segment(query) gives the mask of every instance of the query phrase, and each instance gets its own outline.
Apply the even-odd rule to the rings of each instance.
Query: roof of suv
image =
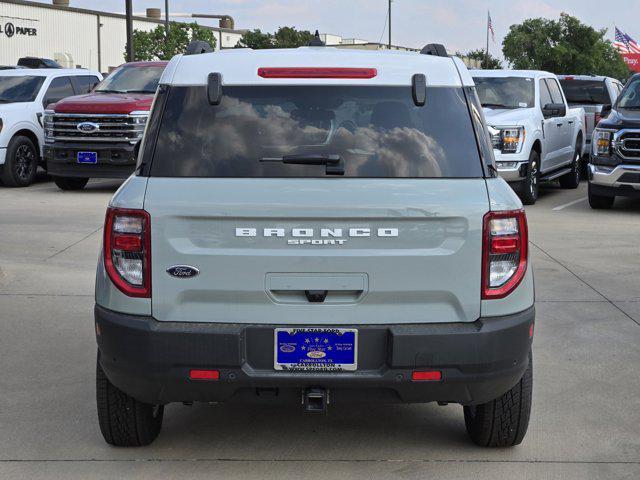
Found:
[[[474,85],[462,61],[456,58],[427,55],[411,52],[351,50],[326,47],[301,47],[294,49],[266,49],[262,50],[242,49],[233,49],[195,55],[178,55],[171,60],[160,80],[160,84],[185,85],[206,85],[209,73],[218,72],[222,74],[223,84],[236,85],[297,85],[331,85],[411,85],[412,77],[414,73],[424,73],[429,86],[449,86]],[[331,67],[375,68],[377,72],[375,77],[368,79],[324,78],[263,78],[258,75],[258,69],[265,67]]]

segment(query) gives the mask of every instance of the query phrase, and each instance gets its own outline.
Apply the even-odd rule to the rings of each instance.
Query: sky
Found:
[[[489,51],[501,58],[501,43],[510,26],[532,17],[558,18],[561,12],[566,12],[597,28],[609,28],[607,38],[612,40],[614,23],[640,43],[640,0],[620,0],[608,3],[603,0],[496,0],[488,1],[466,0],[392,0],[392,40],[394,44],[418,48],[428,43],[443,43],[448,50],[466,52],[473,49],[485,48],[487,10],[490,10],[495,33],[495,43],[490,40]],[[224,14],[234,17],[236,28],[273,31],[282,26],[293,26],[299,29],[337,34],[347,38],[358,38],[374,42],[387,42],[387,32],[384,28],[387,10],[387,0],[169,0],[169,12]],[[124,13],[124,0],[70,0],[70,6]],[[149,7],[164,8],[164,0],[132,0],[135,13],[142,12]],[[215,21],[209,22],[199,20],[199,23],[216,25]],[[41,3],[52,3],[47,0]]]

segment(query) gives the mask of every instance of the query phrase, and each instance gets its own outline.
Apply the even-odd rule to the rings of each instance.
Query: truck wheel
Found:
[[[79,190],[84,188],[88,182],[89,178],[63,177],[55,176],[54,179],[55,184],[62,190]]]
[[[520,197],[524,205],[532,205],[536,203],[538,197],[539,191],[538,176],[539,178],[539,155],[534,149],[529,156],[529,162],[527,171],[527,175],[520,185],[519,191]]]
[[[615,196],[607,196],[597,195],[592,192],[591,182],[588,185],[588,198],[589,204],[592,209],[610,209],[613,205],[615,200]]]
[[[559,178],[559,182],[561,187],[567,189],[574,189],[579,186],[581,174],[580,149],[581,140],[579,140],[576,146],[576,149],[574,155],[574,159],[571,165],[571,171],[564,175]]]
[[[475,444],[485,447],[505,447],[519,445],[525,436],[529,424],[532,396],[532,356],[530,352],[529,357],[529,364],[522,378],[513,388],[498,398],[487,403],[475,406],[464,406],[465,423],[468,434]]]
[[[36,175],[38,163],[38,154],[37,149],[33,142],[26,136],[19,135],[12,138],[7,146],[6,158],[0,178],[5,186],[10,187],[25,187],[33,183]]]
[[[106,442],[115,446],[145,446],[153,442],[160,432],[163,418],[164,407],[151,405],[138,401],[120,390],[109,381],[100,365],[98,355],[96,383],[97,409],[100,429]]]

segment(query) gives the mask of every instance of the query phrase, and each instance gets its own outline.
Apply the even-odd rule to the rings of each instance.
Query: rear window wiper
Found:
[[[325,165],[326,169],[325,173],[328,175],[344,175],[344,163],[342,158],[340,155],[332,154],[307,154],[305,155],[287,155],[280,157],[264,157],[260,159],[260,162],[266,163],[277,162],[285,164],[314,165]]]

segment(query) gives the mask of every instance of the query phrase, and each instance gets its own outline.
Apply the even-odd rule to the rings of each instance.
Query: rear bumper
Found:
[[[136,160],[134,156],[134,146],[129,143],[114,143],[102,144],[58,142],[44,146],[44,156],[48,173],[54,176],[95,178],[126,178],[132,174],[135,168]],[[80,164],[76,162],[77,152],[84,152],[89,151],[97,153],[97,164]]]
[[[483,403],[498,397],[516,384],[526,370],[531,342],[529,332],[535,318],[534,307],[514,315],[481,319],[467,324],[358,325],[358,371],[334,373],[282,372],[273,370],[274,343],[272,326],[244,324],[216,324],[160,322],[150,317],[120,314],[95,305],[95,320],[101,366],[112,383],[138,400],[153,404],[162,404],[180,401],[218,402],[231,400],[244,401],[300,401],[301,389],[309,387],[321,387],[329,390],[332,403],[349,402],[423,402],[438,401],[471,404]],[[216,381],[193,381],[188,379],[189,369],[219,369],[220,379]],[[411,373],[415,370],[441,370],[443,379],[436,382],[412,382]]]

